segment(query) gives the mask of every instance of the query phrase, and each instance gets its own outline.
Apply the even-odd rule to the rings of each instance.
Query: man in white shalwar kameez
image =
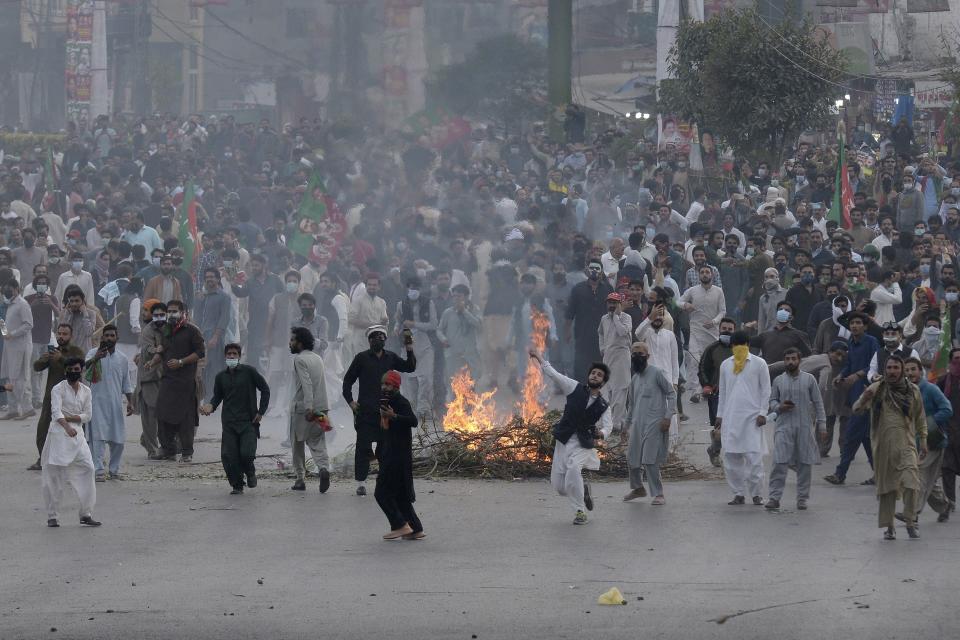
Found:
[[[700,266],[698,273],[700,284],[685,291],[678,302],[689,315],[690,337],[688,347],[690,358],[685,360],[688,373],[686,377],[687,384],[693,386],[694,392],[691,401],[700,402],[700,391],[698,381],[699,364],[703,353],[707,348],[718,340],[720,322],[726,314],[725,297],[721,288],[713,285],[713,268],[709,265]]]
[[[730,337],[734,355],[723,362],[720,369],[718,410],[715,428],[721,431],[723,446],[723,463],[726,479],[735,496],[729,505],[743,505],[747,489],[755,505],[763,505],[761,494],[764,476],[763,461],[766,446],[762,428],[765,424],[771,387],[768,368],[765,361],[749,352],[749,338],[745,332],[737,331]]]
[[[133,387],[129,375],[129,364],[125,356],[116,350],[117,330],[114,325],[106,325],[102,331],[101,348],[91,350],[86,354],[87,370],[87,380],[91,382],[93,410],[87,434],[91,447],[96,473],[96,481],[104,481],[104,452],[109,447],[109,479],[120,479],[119,469],[125,444],[125,433],[123,397],[127,399],[126,417],[133,414]]]
[[[666,461],[669,448],[668,435],[671,420],[677,409],[676,390],[660,369],[648,364],[649,351],[646,343],[638,342],[632,346],[632,374],[627,400],[629,437],[627,455],[631,491],[624,498],[624,502],[647,496],[642,480],[645,474],[654,498],[652,504],[657,506],[665,504],[659,466]]]
[[[348,322],[350,330],[348,341],[343,347],[342,359],[345,364],[351,362],[356,354],[369,349],[366,332],[370,326],[379,325],[388,326],[390,321],[385,300],[377,295],[380,289],[380,278],[375,274],[369,274],[365,280],[363,287],[357,287],[349,306],[348,315]]]
[[[83,359],[73,357],[65,362],[66,379],[54,386],[50,391],[51,413],[52,423],[41,454],[41,468],[42,491],[48,518],[47,527],[59,527],[59,510],[65,479],[73,486],[78,496],[80,505],[79,512],[81,524],[98,527],[101,523],[93,519],[93,510],[96,501],[95,472],[91,453],[82,431],[82,424],[89,421],[92,415],[91,390],[80,381],[83,369]]]
[[[603,361],[610,369],[610,380],[605,386],[607,400],[611,407],[614,432],[620,433],[624,428],[627,392],[630,385],[630,352],[632,340],[632,318],[621,310],[622,298],[619,293],[613,292],[607,295],[607,305],[608,313],[602,317],[598,328],[599,346]]]
[[[0,377],[8,379],[13,386],[9,412],[1,419],[23,419],[35,415],[31,400],[32,351],[33,353],[32,339],[33,317],[31,307],[20,294],[20,288],[16,281],[12,280],[5,283],[2,294],[8,302],[5,318],[6,331],[4,338],[2,361],[0,361]]]
[[[589,485],[583,481],[582,469],[599,470],[600,460],[595,447],[595,440],[609,437],[613,427],[609,406],[600,391],[610,376],[609,368],[602,363],[591,364],[585,385],[559,373],[535,351],[531,350],[529,354],[541,367],[542,372],[553,380],[567,399],[562,417],[551,429],[556,440],[551,469],[551,484],[560,495],[567,497],[575,512],[574,525],[585,525],[588,521],[585,511],[593,510],[593,502]]]

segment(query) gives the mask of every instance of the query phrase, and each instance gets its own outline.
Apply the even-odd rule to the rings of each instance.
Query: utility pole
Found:
[[[152,98],[149,80],[149,41],[152,31],[152,19],[149,6],[149,0],[137,0],[134,12],[133,57],[134,78],[133,85],[132,108],[135,114],[144,115],[152,111]]]
[[[573,13],[572,0],[548,0],[548,97],[551,109],[548,125],[548,132],[551,139],[558,142],[564,140],[563,115],[566,107],[572,100],[571,78],[572,74],[572,47]]]

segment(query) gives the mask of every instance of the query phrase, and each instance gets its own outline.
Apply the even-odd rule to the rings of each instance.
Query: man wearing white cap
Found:
[[[353,410],[357,437],[355,449],[355,478],[358,483],[357,496],[367,496],[365,481],[369,472],[370,461],[374,456],[373,445],[380,440],[380,412],[381,382],[384,374],[391,370],[410,373],[417,369],[417,359],[414,354],[412,340],[406,343],[406,360],[384,348],[388,331],[384,325],[373,325],[366,330],[369,349],[356,354],[343,377],[342,395]],[[354,383],[358,383],[358,394],[355,401],[353,394]]]

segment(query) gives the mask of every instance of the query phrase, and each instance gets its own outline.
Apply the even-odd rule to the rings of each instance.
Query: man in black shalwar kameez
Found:
[[[418,421],[408,400],[399,393],[401,379],[398,372],[391,370],[384,375],[381,388],[382,394],[380,403],[381,427],[380,445],[378,450],[380,467],[376,482],[375,499],[387,517],[391,530],[382,537],[386,540],[402,539],[415,540],[425,537],[422,525],[414,509],[415,494],[413,480],[412,431],[417,427]]]

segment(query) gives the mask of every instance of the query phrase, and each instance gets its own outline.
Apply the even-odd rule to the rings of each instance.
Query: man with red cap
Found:
[[[622,297],[620,293],[612,292],[607,295],[606,301],[608,313],[602,317],[598,328],[599,344],[603,362],[610,370],[610,378],[605,387],[605,395],[611,408],[614,432],[619,433],[622,428],[625,415],[626,399],[631,377],[631,359],[632,321],[629,315],[622,311]]]
[[[412,433],[419,423],[408,400],[400,394],[401,376],[397,370],[389,370],[382,376],[380,404],[380,443],[378,453],[380,468],[376,482],[375,499],[389,521],[390,531],[382,537],[386,540],[402,539],[417,540],[425,537],[422,525],[414,509],[415,493],[413,481]]]

